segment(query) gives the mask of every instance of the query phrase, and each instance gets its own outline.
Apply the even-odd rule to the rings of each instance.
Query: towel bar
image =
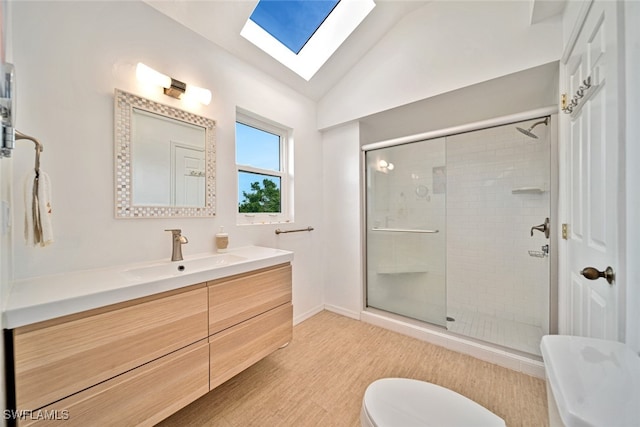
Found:
[[[36,153],[35,158],[35,171],[38,175],[40,168],[40,154],[43,150],[43,145],[36,138],[26,135],[19,131],[15,129],[15,140],[19,140],[23,139],[30,140],[35,143],[35,149]]]
[[[288,233],[293,233],[297,232],[310,231],[314,230],[314,228],[310,226],[309,227],[301,229],[288,230],[284,230],[276,229],[275,232],[276,235]]]

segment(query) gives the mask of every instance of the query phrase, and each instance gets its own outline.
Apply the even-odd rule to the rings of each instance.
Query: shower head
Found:
[[[536,139],[538,139],[537,135],[531,132],[531,129],[524,129],[519,127],[515,128],[520,132],[529,137]]]
[[[545,119],[535,123],[528,129],[524,129],[519,127],[516,127],[517,130],[527,136],[538,140],[538,136],[533,133],[532,132],[532,131],[537,125],[542,124],[548,125],[549,116],[545,118]]]

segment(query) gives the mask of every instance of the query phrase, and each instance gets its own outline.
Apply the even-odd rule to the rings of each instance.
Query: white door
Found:
[[[587,267],[592,267],[602,272],[609,266],[614,272],[618,270],[619,243],[618,232],[619,187],[618,150],[621,145],[620,106],[618,72],[620,68],[617,37],[618,25],[617,12],[620,2],[597,0],[592,4],[576,43],[566,64],[564,88],[570,102],[574,98],[577,102],[571,114],[562,114],[563,120],[567,120],[568,138],[569,226],[568,257],[570,314],[568,327],[570,334],[615,340],[620,340],[618,317],[622,307],[619,303],[620,285],[614,280],[611,284],[604,278],[588,279],[580,272]]]
[[[172,182],[171,195],[172,205],[176,206],[193,207],[204,207],[205,203],[205,151],[201,149],[185,146],[180,146],[172,141]]]

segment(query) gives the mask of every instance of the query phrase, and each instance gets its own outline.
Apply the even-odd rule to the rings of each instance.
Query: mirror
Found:
[[[162,104],[116,89],[115,94],[115,213],[117,218],[210,217],[215,215],[215,121],[195,114]]]

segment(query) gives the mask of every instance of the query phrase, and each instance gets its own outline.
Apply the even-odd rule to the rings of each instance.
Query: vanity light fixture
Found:
[[[136,76],[139,81],[156,85],[164,88],[164,94],[179,99],[189,100],[190,99],[196,100],[205,105],[209,105],[212,95],[210,90],[190,85],[165,75],[153,69],[142,63],[138,63],[136,69]]]

